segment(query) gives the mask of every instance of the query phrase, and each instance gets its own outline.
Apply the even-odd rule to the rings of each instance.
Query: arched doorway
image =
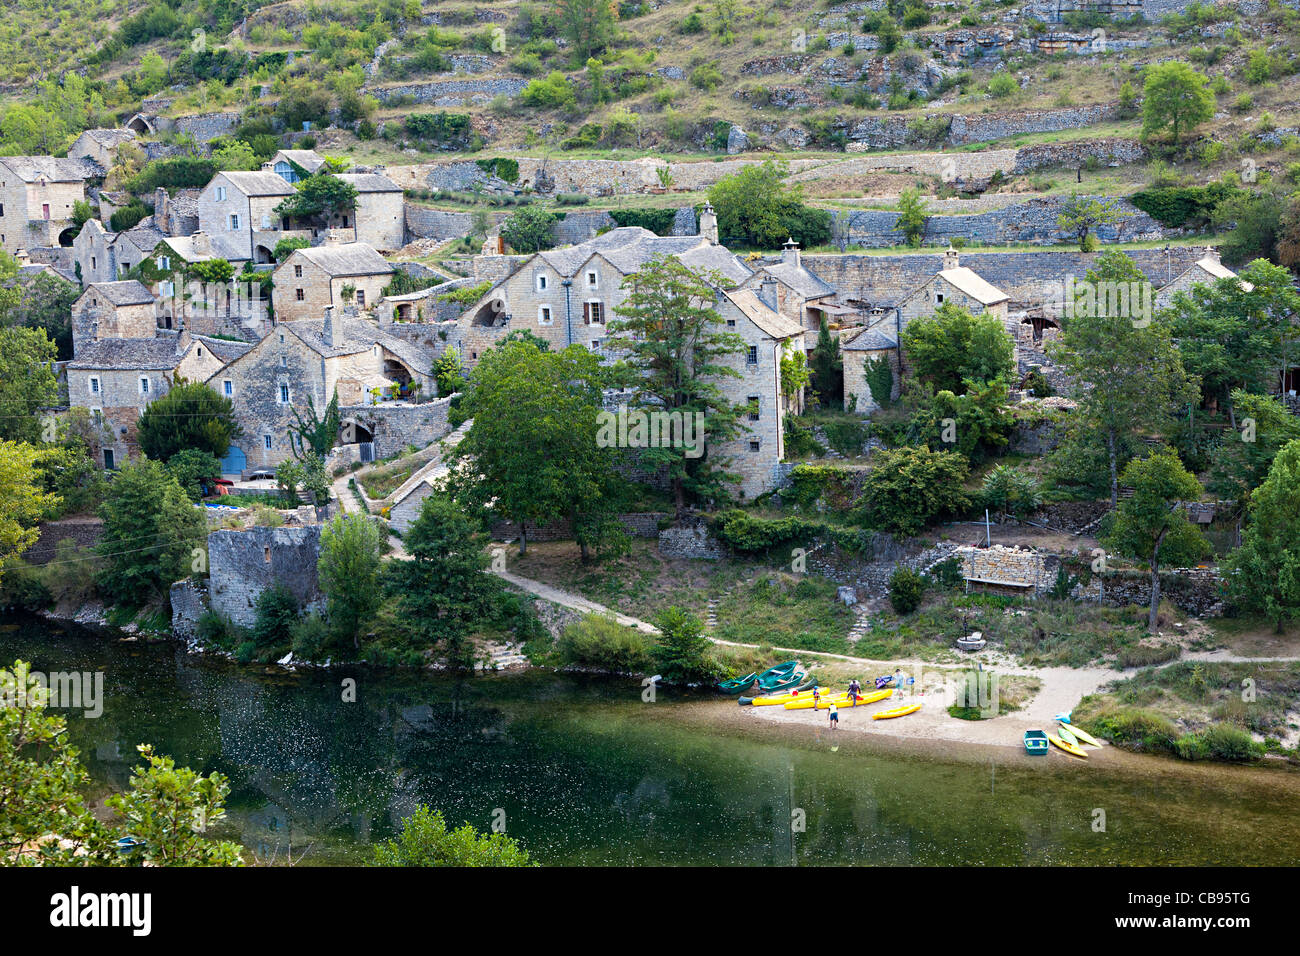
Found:
[[[255,250],[255,262],[259,264],[269,264],[276,262],[273,250],[264,245],[259,244]]]
[[[71,248],[80,230],[76,227],[70,227],[60,232],[58,238],[58,243],[60,247],[67,248]]]

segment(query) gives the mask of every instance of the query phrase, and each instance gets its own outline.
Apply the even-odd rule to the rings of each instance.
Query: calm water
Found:
[[[231,778],[230,819],[222,832],[265,858],[283,862],[287,846],[316,864],[356,862],[422,801],[486,829],[500,807],[508,829],[542,862],[574,864],[1123,864],[1296,864],[1300,859],[1300,773],[1286,770],[1222,768],[1116,754],[1106,768],[1003,753],[992,759],[874,752],[842,731],[837,752],[817,737],[733,720],[735,707],[698,699],[641,703],[639,684],[533,674],[468,680],[385,674],[274,675],[188,656],[173,646],[123,643],[89,632],[12,619],[0,625],[0,661],[29,660],[39,671],[103,670],[106,701],[102,718],[70,717],[71,735],[103,790],[125,788],[141,741],[203,772],[218,770]],[[348,675],[358,679],[356,703],[341,702],[341,681]],[[791,835],[792,808],[806,815],[806,832]],[[1106,812],[1106,833],[1092,831],[1095,807]]]

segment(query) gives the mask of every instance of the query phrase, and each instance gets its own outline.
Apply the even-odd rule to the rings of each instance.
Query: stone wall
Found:
[[[659,522],[668,517],[667,513],[658,512],[623,513],[617,517],[624,529],[633,537],[655,538],[660,536]],[[530,543],[573,539],[572,525],[567,519],[540,526],[526,522],[527,539]],[[518,539],[521,527],[513,521],[494,521],[489,528],[491,539],[499,541],[514,541]]]
[[[950,144],[959,145],[997,140],[1016,135],[1059,131],[1087,127],[1116,118],[1117,108],[1112,105],[1047,110],[1034,110],[1015,113],[996,113],[971,115],[953,114],[947,140]]]
[[[170,589],[169,600],[171,611],[171,628],[174,635],[189,642],[197,636],[197,621],[209,609],[207,587],[203,584],[187,578],[173,584]]]
[[[103,532],[103,520],[96,517],[78,516],[52,521],[43,522],[38,525],[39,536],[37,541],[23,556],[23,560],[32,565],[44,565],[54,559],[58,542],[69,539],[78,548],[92,548],[99,542]]]
[[[209,591],[211,608],[240,626],[249,627],[256,621],[255,604],[262,592],[278,582],[293,594],[304,611],[323,609],[324,601],[317,576],[321,529],[318,524],[302,527],[255,527],[237,530],[217,530],[208,535]]]
[[[381,459],[395,455],[410,444],[420,449],[446,436],[451,430],[447,419],[451,398],[447,397],[417,404],[381,403],[377,405],[363,405],[341,406],[339,410],[343,421],[361,424],[373,434],[375,457]]]
[[[464,107],[466,103],[485,104],[498,95],[517,96],[527,84],[527,79],[509,77],[498,78],[451,79],[383,87],[373,87],[368,89],[383,105],[409,97],[419,104],[446,107]]]
[[[1162,600],[1166,600],[1185,611],[1199,617],[1217,616],[1223,612],[1222,579],[1217,570],[1209,568],[1177,569],[1160,573]],[[1100,592],[1103,603],[1112,606],[1149,606],[1151,594],[1149,573],[1138,571],[1113,571],[1104,575],[1104,589],[1098,588],[1103,576],[1095,576],[1082,594],[1095,600]]]
[[[1125,139],[1110,138],[1095,140],[1082,140],[1057,143],[1047,143],[1024,147],[1016,151],[1011,173],[1020,174],[1043,168],[1054,167],[1076,168],[1084,166],[1091,159],[1108,166],[1117,166],[1141,161],[1148,157],[1147,151],[1138,141]]]
[[[1039,595],[1050,589],[1055,580],[1056,570],[1060,563],[1059,558],[1031,549],[995,545],[988,548],[961,547],[956,553],[962,564],[962,572],[970,588],[1005,593]]]
[[[677,525],[660,531],[658,549],[661,556],[668,558],[705,559],[714,560],[726,558],[728,554],[726,547],[713,535],[705,524],[702,522],[694,525]]]
[[[895,304],[943,268],[943,254],[936,250],[932,253],[911,253],[900,255],[804,255],[801,260],[806,267],[824,281],[850,295],[860,295],[871,302]],[[1067,276],[1083,277],[1095,260],[1098,254],[1064,250],[998,253],[963,252],[959,261],[1018,302],[1041,302],[1045,283],[1059,283]],[[1170,281],[1205,253],[1200,247],[1171,247],[1167,252],[1163,249],[1131,249],[1125,251],[1157,287]]]
[[[1011,244],[1029,244],[1052,245],[1069,241],[1074,237],[1060,228],[1058,218],[1069,199],[1065,197],[1037,197],[1022,203],[967,215],[929,216],[923,242],[940,243],[960,239],[992,245]],[[899,213],[887,210],[858,210],[847,213],[833,212],[834,219],[848,216],[850,244],[868,248],[891,248],[905,245],[905,237],[897,227]],[[1102,243],[1158,240],[1182,234],[1182,230],[1170,230],[1122,198],[1115,205],[1121,216],[1117,223],[1100,226],[1095,232]]]
[[[240,116],[239,112],[223,112],[180,117],[175,120],[172,128],[176,133],[191,135],[199,144],[205,144],[218,137],[228,135],[234,131],[239,122]]]

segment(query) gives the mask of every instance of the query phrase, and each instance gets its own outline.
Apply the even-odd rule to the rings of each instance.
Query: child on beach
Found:
[[[828,716],[830,729],[838,729],[838,710],[836,705],[833,701],[830,705]]]

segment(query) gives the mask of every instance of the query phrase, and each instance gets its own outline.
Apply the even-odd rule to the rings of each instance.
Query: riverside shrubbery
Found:
[[[557,649],[564,664],[625,673],[643,673],[651,664],[651,643],[645,635],[634,629],[618,623],[612,616],[591,614],[567,626],[558,638]]]

